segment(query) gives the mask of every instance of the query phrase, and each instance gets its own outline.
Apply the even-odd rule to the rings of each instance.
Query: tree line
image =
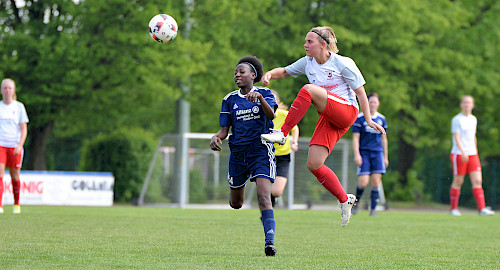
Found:
[[[388,135],[392,168],[398,172],[398,182],[407,185],[418,156],[431,152],[447,153],[451,146],[451,119],[459,110],[459,98],[466,93],[476,98],[475,115],[479,118],[478,133],[480,155],[484,157],[500,157],[498,103],[500,75],[499,57],[500,25],[500,2],[493,0],[476,1],[472,0],[334,0],[285,0],[273,1],[263,0],[241,1],[222,0],[194,1],[188,8],[186,1],[72,0],[22,1],[0,1],[0,76],[14,78],[17,84],[18,99],[26,105],[30,119],[25,168],[39,170],[52,169],[65,158],[60,152],[79,152],[80,146],[89,138],[119,129],[144,129],[157,136],[175,131],[175,103],[181,97],[191,103],[191,132],[214,132],[218,130],[218,117],[222,96],[234,89],[233,74],[237,60],[246,55],[255,55],[263,61],[265,70],[287,65],[305,55],[303,48],[305,33],[314,26],[331,25],[336,32],[340,54],[353,58],[367,81],[366,91],[380,94],[382,113],[389,119]],[[150,19],[158,13],[167,13],[176,19],[180,28],[177,38],[171,44],[158,44],[149,37],[147,25]],[[274,81],[269,87],[277,90],[284,102],[290,103],[307,79],[303,78]],[[317,119],[316,113],[309,112],[300,124],[302,136],[311,136]],[[192,26],[188,38],[182,33],[188,11]],[[181,85],[187,86],[188,92],[181,91]]]

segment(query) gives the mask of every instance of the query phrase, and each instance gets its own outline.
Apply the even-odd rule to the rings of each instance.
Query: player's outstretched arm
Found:
[[[270,82],[271,79],[275,80],[278,79],[282,79],[290,76],[283,67],[277,67],[279,68],[275,68],[270,71],[266,72],[262,78],[261,81],[264,86],[267,86]]]
[[[210,146],[211,150],[216,151],[221,151],[222,149],[221,144],[222,146],[222,140],[223,140],[227,137],[229,129],[229,127],[221,127],[219,131],[213,136],[212,135]]]
[[[357,166],[361,166],[362,164],[362,158],[360,154],[359,148],[360,142],[360,133],[358,132],[353,132],[352,135],[353,139],[352,144],[353,147],[354,161]]]
[[[388,153],[388,143],[387,136],[388,135],[384,134],[382,136],[382,143],[384,154],[384,164],[386,168],[387,168],[389,164]]]
[[[360,87],[354,90],[355,93],[358,98],[359,102],[365,118],[365,120],[369,126],[385,135],[385,129],[381,126],[373,121],[371,118],[368,99],[363,85]]]

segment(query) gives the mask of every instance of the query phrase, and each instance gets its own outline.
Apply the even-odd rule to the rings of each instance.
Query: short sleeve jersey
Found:
[[[452,134],[459,133],[462,145],[464,149],[466,155],[477,155],[477,150],[475,142],[475,139],[477,127],[477,119],[473,114],[466,116],[462,113],[458,113],[452,120]],[[453,144],[451,151],[452,154],[462,155],[462,153],[458,147],[455,140],[455,136],[452,136],[452,140]]]
[[[275,154],[276,156],[280,156],[287,155],[291,153],[290,139],[290,135],[288,134],[287,133],[286,143],[282,145],[275,143]],[[287,114],[288,116],[288,111],[283,109],[278,108],[275,113],[275,117],[273,120],[275,130],[281,128],[285,121]],[[292,129],[292,132],[297,129],[295,125]]]
[[[2,100],[0,103],[0,146],[9,148],[13,148],[17,146],[20,141],[21,133],[20,124],[29,122],[26,110],[24,106],[21,102],[14,100],[13,102],[7,105]]]
[[[356,96],[353,90],[365,85],[365,81],[360,71],[353,60],[350,58],[333,53],[331,55],[327,62],[319,65],[313,57],[306,56],[298,60],[285,68],[285,71],[290,75],[294,77],[301,75],[306,75],[308,78],[310,83],[323,87],[330,92],[339,96],[347,100],[352,105],[358,108],[358,104],[356,100]]]
[[[377,151],[383,151],[382,140],[382,134],[378,131],[375,130],[367,124],[363,113],[360,113],[352,127],[352,133],[360,133],[359,146],[360,150]],[[372,116],[372,120],[376,123],[382,126],[387,132],[387,122],[385,116],[377,112]]]
[[[267,133],[273,128],[273,124],[272,120],[268,119],[264,112],[261,104],[259,100],[252,103],[247,100],[245,96],[240,93],[240,90],[236,90],[224,96],[222,103],[219,119],[219,125],[222,127],[226,126],[231,128],[231,134],[229,137],[229,143],[235,145],[246,145],[256,140],[260,140],[260,134]],[[277,107],[275,99],[272,93],[268,88],[262,87],[255,87],[250,91],[258,91],[265,99],[270,106],[275,111]]]

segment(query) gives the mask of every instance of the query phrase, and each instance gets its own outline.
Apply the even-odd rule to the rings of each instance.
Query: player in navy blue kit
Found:
[[[363,193],[365,187],[367,186],[371,175],[371,181],[372,185],[371,196],[370,216],[378,216],[375,210],[379,199],[379,187],[382,175],[386,173],[386,168],[388,165],[388,145],[387,136],[370,127],[365,120],[364,114],[360,113],[352,127],[353,137],[353,144],[354,160],[358,168],[358,184],[356,192],[356,201],[359,201]],[[387,130],[387,124],[385,116],[377,112],[380,103],[378,94],[372,92],[368,97],[370,113],[372,120]],[[356,214],[359,207],[357,203],[352,209],[352,213]]]
[[[215,151],[222,151],[221,143],[228,135],[230,126],[232,133],[229,137],[229,143],[230,153],[228,179],[230,187],[230,196],[229,203],[232,208],[237,209],[243,207],[244,197],[244,189],[248,180],[256,182],[258,202],[265,234],[265,254],[272,257],[277,253],[274,244],[274,237],[276,226],[271,200],[272,185],[276,176],[276,164],[274,152],[274,145],[261,139],[261,134],[269,132],[273,127],[274,113],[278,106],[272,93],[267,87],[257,87],[253,85],[261,80],[263,73],[263,68],[261,63],[256,57],[248,56],[239,60],[234,72],[234,80],[239,89],[231,92],[223,98],[219,119],[220,130],[211,139],[210,148]]]

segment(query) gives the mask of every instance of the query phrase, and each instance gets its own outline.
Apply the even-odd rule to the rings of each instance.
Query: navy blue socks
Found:
[[[359,184],[358,186],[357,184],[356,193],[356,197],[357,201],[359,201],[363,193],[364,189],[360,188]]]
[[[274,238],[276,227],[276,222],[274,218],[274,213],[273,209],[267,209],[269,210],[264,210],[260,213],[262,213],[262,222],[264,230],[266,242],[266,244],[274,244]]]
[[[372,186],[371,195],[371,210],[375,210],[379,200],[379,192],[378,188],[373,188]]]

